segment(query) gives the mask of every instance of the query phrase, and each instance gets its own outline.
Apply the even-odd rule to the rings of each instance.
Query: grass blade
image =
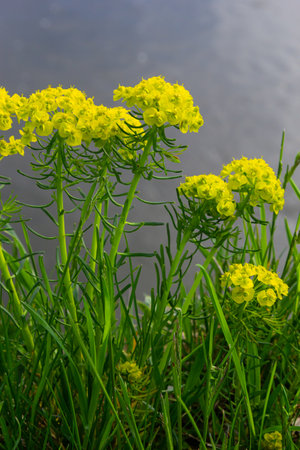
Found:
[[[233,348],[232,353],[232,357],[236,368],[237,374],[242,390],[244,397],[247,413],[248,415],[249,425],[252,433],[255,437],[255,428],[252,411],[248,394],[245,376],[244,370],[239,358],[238,354],[234,346],[234,342],[229,328],[218,298],[216,293],[211,279],[204,267],[200,265],[196,265],[203,271],[207,286],[210,293],[214,308],[217,316],[225,338],[230,349]]]

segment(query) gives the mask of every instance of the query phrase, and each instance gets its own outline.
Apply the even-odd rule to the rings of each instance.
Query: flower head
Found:
[[[0,159],[1,159],[5,156],[6,156],[14,154],[19,154],[23,155],[24,153],[24,146],[25,146],[21,139],[17,139],[17,140],[12,136],[9,138],[9,142],[8,142],[4,140],[0,140]]]
[[[244,157],[239,160],[234,160],[230,163],[224,166],[220,174],[222,178],[228,177],[228,186],[234,191],[248,194],[250,203],[253,207],[261,203],[266,203],[270,204],[270,210],[277,214],[283,207],[284,203],[284,191],[281,187],[280,181],[276,176],[272,168],[262,159],[248,159]]]
[[[222,218],[233,216],[235,211],[235,204],[232,193],[227,184],[219,177],[210,173],[209,175],[202,175],[186,177],[185,182],[180,184],[178,193],[183,194],[187,197],[191,197],[198,200],[200,203],[207,202],[207,208],[219,213]]]
[[[194,106],[192,96],[182,85],[166,83],[163,77],[153,77],[146,80],[144,79],[134,87],[119,86],[114,92],[114,100],[124,99],[128,107],[136,106],[143,111],[143,117],[146,124],[152,126],[154,125],[160,127],[166,123],[179,126],[180,130],[184,133],[188,131],[197,132],[204,122],[198,107]]]
[[[143,372],[142,371],[137,365],[134,361],[127,361],[124,363],[119,364],[118,368],[121,373],[127,377],[129,382],[133,383],[137,383],[140,382],[143,376]]]
[[[234,301],[239,304],[245,301],[248,302],[254,298],[262,306],[270,307],[276,302],[277,298],[281,300],[283,295],[287,295],[288,291],[288,286],[279,277],[276,273],[269,271],[264,267],[246,263],[247,264],[232,264],[227,272],[224,273],[221,277],[221,284],[224,288],[226,285],[233,286],[231,294]]]
[[[264,436],[263,447],[264,449],[273,450],[281,450],[282,448],[282,436],[280,432],[276,431],[275,432],[269,433],[265,433]]]
[[[121,107],[113,108],[107,108],[102,105],[96,105],[92,98],[87,98],[85,93],[73,87],[65,89],[60,86],[56,87],[49,87],[43,90],[32,93],[28,98],[15,94],[11,98],[4,88],[0,88],[0,130],[7,130],[11,128],[14,116],[20,122],[26,122],[20,130],[21,140],[14,149],[11,144],[1,140],[0,154],[4,156],[15,153],[22,153],[24,146],[36,141],[39,136],[48,136],[57,131],[59,135],[69,146],[79,146],[83,142],[88,144],[92,141],[103,142],[117,135],[122,136],[122,129],[126,127],[126,121],[131,122],[132,118],[127,110]],[[21,151],[21,142],[23,146]]]

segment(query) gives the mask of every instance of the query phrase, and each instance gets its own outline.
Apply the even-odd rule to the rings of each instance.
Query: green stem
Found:
[[[268,263],[267,256],[268,247],[267,230],[267,225],[263,224],[261,224],[261,234],[260,241],[261,253],[261,257],[262,265],[266,268]],[[260,215],[261,221],[266,222],[266,218],[265,207],[263,203],[260,207]]]
[[[186,314],[189,307],[192,302],[195,292],[198,287],[203,276],[203,271],[201,270],[197,275],[189,292],[185,300],[182,310],[182,315]],[[215,245],[210,251],[203,265],[204,268],[207,269],[219,247],[219,246]]]
[[[253,229],[251,222],[251,218],[249,213],[245,208],[244,215],[245,215],[245,219],[243,220],[245,233],[248,231],[248,233],[252,247],[253,250],[255,250],[253,256],[255,260],[256,264],[261,265],[263,264],[262,259],[262,252],[259,246],[259,242],[258,239],[256,239],[254,230]]]
[[[98,247],[98,238],[100,230],[101,215],[102,207],[102,198],[100,199],[95,208],[95,214],[94,218],[93,231],[92,242],[90,256],[90,263],[89,265],[92,272],[95,272],[97,255]],[[101,176],[101,180],[105,180],[107,175],[107,168],[104,168]],[[87,292],[91,298],[94,290],[91,284],[88,287]],[[101,241],[102,245],[104,237],[102,233]],[[101,249],[101,253],[103,253],[103,245]],[[101,187],[103,187],[104,182]]]
[[[91,270],[95,273],[97,260],[97,253],[99,249],[99,264],[103,262],[104,245],[105,231],[104,226],[99,241],[99,237],[101,218],[102,202],[99,202],[95,211],[94,225],[91,252],[90,266]],[[104,306],[100,304],[99,297],[96,297],[94,302],[93,300],[94,288],[90,282],[87,288],[87,295],[95,305],[96,302],[96,309],[98,317],[98,322],[104,326],[103,311]],[[103,327],[98,325],[96,328],[95,335],[97,354],[98,356],[101,349],[101,337],[103,333]],[[104,202],[104,216],[107,217],[108,209],[108,202],[106,199]],[[100,286],[100,281],[98,281],[96,285]]]
[[[68,257],[66,241],[65,222],[64,217],[63,194],[62,164],[62,158],[61,153],[63,150],[63,143],[58,147],[57,166],[57,210],[58,218],[59,238],[59,242],[61,258],[61,262],[64,272],[64,277],[63,281],[66,291],[69,303],[69,307],[72,318],[77,327],[77,313],[73,293],[71,280],[69,267],[67,266],[68,262]]]
[[[100,214],[102,207],[102,202],[99,202],[97,206],[97,210],[95,207],[95,214],[93,228],[93,233],[91,249],[90,254],[90,261],[89,265],[92,272],[94,273],[95,271],[98,246],[98,238],[100,223],[101,219]],[[90,283],[87,288],[87,295],[92,299],[93,294],[94,290],[93,285]]]
[[[113,268],[115,264],[115,259],[126,222],[127,217],[133,200],[134,198],[137,186],[146,163],[150,152],[153,141],[152,139],[152,135],[150,135],[139,162],[140,170],[136,172],[132,180],[122,212],[119,221],[118,225],[116,229],[113,237],[112,244],[110,252],[110,260]]]
[[[36,357],[34,342],[32,335],[29,328],[28,324],[25,319],[25,313],[11,277],[8,265],[3,253],[2,246],[0,242],[0,269],[4,278],[6,284],[10,292],[10,298],[12,299],[16,316],[17,316],[18,323],[21,329],[26,346],[29,352],[33,354],[35,359]]]

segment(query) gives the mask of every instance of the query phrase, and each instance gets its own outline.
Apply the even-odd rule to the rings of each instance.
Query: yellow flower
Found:
[[[0,111],[7,112],[5,113],[10,113],[11,111],[11,99],[8,93],[4,87],[0,87]]]
[[[262,159],[248,159],[244,157],[239,160],[233,160],[231,163],[224,166],[220,174],[222,178],[228,177],[228,185],[232,190],[243,193],[248,193],[250,205],[254,207],[260,203],[266,203],[270,204],[270,210],[276,214],[283,208],[284,202],[284,191],[281,187],[280,181],[276,176],[272,168]]]
[[[271,306],[275,303],[276,299],[276,295],[273,289],[270,288],[265,290],[260,291],[257,295],[257,299],[258,303],[262,306],[266,306],[270,307]]]
[[[236,207],[236,203],[230,199],[225,198],[220,200],[217,206],[217,209],[221,216],[227,216],[225,217],[234,216],[235,211]]]
[[[279,299],[282,299],[282,296],[286,296],[288,293],[288,285],[282,281],[278,275],[274,272],[269,271],[262,266],[257,266],[257,279],[264,284],[271,287],[275,290],[276,294]]]
[[[247,302],[251,301],[253,299],[255,292],[253,288],[248,289],[244,289],[244,288],[240,286],[237,286],[232,289],[232,297],[235,302],[239,304],[240,304],[246,301]]]
[[[6,112],[1,112],[0,110],[0,130],[7,130],[11,128],[13,122],[10,116],[11,115]]]
[[[167,120],[167,117],[164,111],[160,111],[157,109],[153,107],[146,109],[143,114],[143,117],[146,124],[151,126],[155,125],[159,127],[163,125]]]
[[[276,431],[272,433],[265,433],[264,436],[263,447],[264,449],[273,450],[281,450],[282,448],[282,436],[280,432]]]
[[[243,271],[237,271],[233,273],[232,272],[231,278],[232,282],[234,285],[242,287],[244,289],[248,289],[252,288],[254,284],[253,283],[252,279],[247,276]]]
[[[227,273],[226,271],[220,278],[222,287],[234,285],[232,292],[232,297],[237,303],[241,303],[244,301],[248,301],[255,297],[260,305],[270,307],[275,303],[277,298],[282,299],[282,296],[288,294],[288,286],[279,277],[276,273],[269,271],[264,267],[246,263],[246,264],[231,264]],[[248,292],[249,297],[246,296]]]
[[[80,130],[77,129],[74,125],[69,123],[64,123],[66,124],[61,125],[59,129],[59,133],[62,138],[65,138],[67,144],[71,146],[76,146],[81,145],[82,138],[82,134]]]
[[[66,124],[73,124],[73,126],[76,122],[76,119],[74,115],[71,113],[69,113],[57,112],[53,115],[52,120],[53,127],[59,130],[60,126],[64,126]]]
[[[12,135],[9,139],[9,142],[8,142],[4,140],[0,140],[0,155],[1,155],[0,159],[2,159],[2,157],[10,155],[17,154],[17,153],[23,155],[24,153],[24,145],[20,138],[16,140]]]
[[[15,114],[19,122],[21,120],[27,121],[30,112],[29,107],[29,101],[26,97],[18,95],[19,94],[14,94],[11,98],[11,112]]]
[[[141,381],[143,376],[143,372],[142,371],[137,365],[134,361],[127,361],[124,363],[120,363],[118,367],[119,370],[122,374],[127,376],[129,381],[133,383],[136,383]]]
[[[33,131],[34,131],[34,124],[30,123],[32,122],[27,122],[23,129],[18,132],[22,135],[21,140],[21,141],[25,146],[30,144],[32,142],[36,142],[37,140],[37,139]]]
[[[10,154],[10,148],[8,144],[5,140],[0,140],[0,159],[1,159],[5,156],[11,155]]]
[[[220,214],[222,218],[234,216],[236,203],[235,205],[232,193],[225,182],[219,177],[213,174],[202,175],[186,177],[185,182],[180,184],[178,189],[179,193],[195,199],[198,199],[203,202],[204,200],[211,202],[211,207]]]
[[[193,106],[193,99],[189,92],[182,86],[177,84],[166,83],[163,77],[153,77],[146,80],[143,80],[134,87],[129,87],[119,86],[114,92],[113,100],[118,100],[123,99],[129,107],[136,106],[143,111],[143,117],[146,124],[151,126],[155,125],[159,127],[167,123],[171,125],[178,125],[183,134],[188,131],[197,132],[203,124],[203,120],[198,107]]]
[[[71,146],[80,146],[83,140],[88,144],[93,140],[97,142],[106,140],[117,135],[122,135],[122,125],[127,119],[130,124],[131,118],[128,111],[121,107],[113,108],[107,108],[102,105],[96,106],[92,98],[86,98],[85,93],[73,87],[64,90],[61,86],[55,88],[50,86],[43,90],[32,93],[28,98],[15,94],[11,98],[4,88],[0,88],[0,129],[6,130],[12,127],[12,120],[15,116],[19,122],[24,120],[25,124],[20,130],[21,138],[21,143],[17,145],[17,150],[13,150],[9,143],[1,143],[1,156],[16,153],[21,153],[21,145],[28,145],[38,139],[35,135],[48,136],[57,130],[61,138],[65,139],[67,144]],[[131,133],[130,127],[126,133]]]

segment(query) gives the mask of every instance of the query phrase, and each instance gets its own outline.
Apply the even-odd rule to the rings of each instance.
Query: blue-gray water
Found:
[[[183,83],[193,96],[205,120],[205,125],[198,134],[179,136],[179,141],[190,146],[182,158],[183,174],[218,173],[222,164],[227,163],[234,157],[263,157],[276,171],[282,130],[286,130],[284,164],[291,164],[300,147],[299,119],[300,115],[300,4],[298,0],[226,0],[64,0],[58,1],[14,0],[2,3],[0,19],[0,84],[6,87],[11,94],[15,92],[27,94],[50,85],[74,85],[95,98],[95,102],[113,106],[112,93],[117,84],[134,85],[143,77],[163,74],[167,81]],[[1,160],[0,174],[12,176],[15,191],[23,201],[44,203],[46,193],[33,190],[32,185],[15,174],[16,168],[27,169],[29,157],[15,156]],[[143,184],[142,189],[147,200],[174,199],[176,182],[157,185]],[[288,189],[284,211],[293,229],[299,210],[299,205],[292,191]],[[159,236],[156,228],[154,236],[139,233],[138,250],[150,250],[164,240],[164,230]],[[132,211],[131,219],[160,218],[160,210],[150,208]],[[48,220],[40,215],[34,215],[35,227],[46,231]],[[149,289],[150,267],[145,265],[145,290]],[[280,248],[286,247],[280,231],[278,240]]]

